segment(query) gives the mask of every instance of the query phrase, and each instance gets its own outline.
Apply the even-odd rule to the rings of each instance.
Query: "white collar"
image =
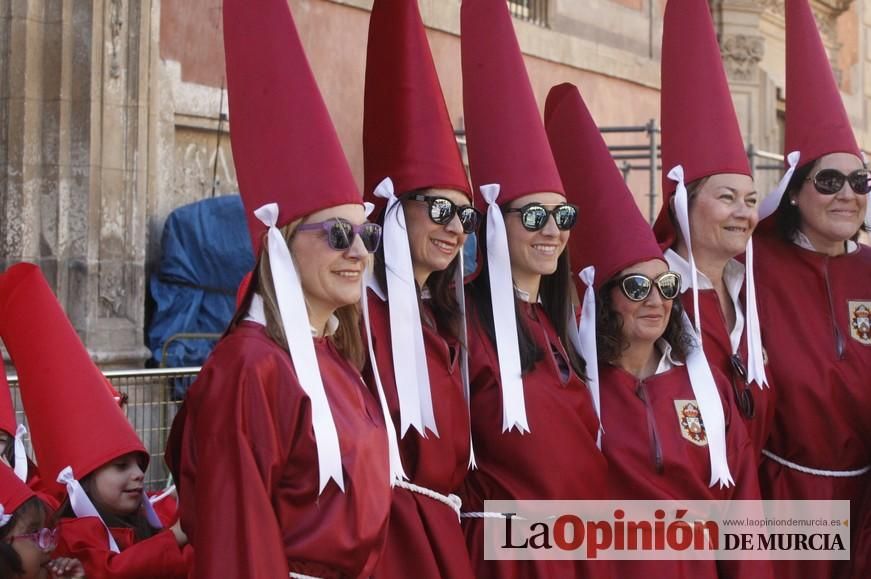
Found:
[[[797,229],[793,237],[793,243],[802,248],[811,251],[818,252],[808,237],[804,233]],[[849,254],[853,253],[858,250],[858,244],[852,240],[846,240],[846,253]]]
[[[733,301],[737,300],[745,280],[746,269],[744,264],[733,258],[726,263],[723,275],[726,288]],[[670,269],[681,275],[681,293],[692,288],[692,277],[689,262],[672,249],[667,249],[664,254]],[[713,289],[713,285],[710,280],[701,270],[697,270],[699,285],[699,290],[706,290]]]
[[[673,348],[665,338],[661,338],[656,341],[656,346],[662,354],[655,373],[657,375],[663,373],[677,366],[683,366],[683,363],[673,358],[672,353]]]
[[[260,294],[255,292],[252,297],[250,306],[244,321],[249,321],[257,323],[266,327],[266,322],[263,297]],[[332,314],[327,322],[324,337],[332,336],[338,330],[340,323],[338,317]],[[317,336],[318,332],[315,328],[310,327],[311,333],[313,337]]]
[[[529,293],[521,289],[514,285],[513,287],[515,296],[522,301],[528,303],[532,303],[531,297]],[[541,304],[541,297],[539,292],[538,298],[535,303]]]

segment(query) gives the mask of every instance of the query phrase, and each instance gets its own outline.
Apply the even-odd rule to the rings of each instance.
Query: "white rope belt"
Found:
[[[444,495],[434,490],[405,481],[396,481],[394,484],[395,487],[403,488],[412,492],[420,494],[440,502],[450,507],[457,515],[459,520],[461,514],[462,500],[455,494]]]
[[[505,514],[497,512],[464,512],[460,515],[462,519],[463,518],[478,518],[482,519],[489,518],[498,518],[502,519],[505,518]],[[524,517],[512,517],[522,521]]]
[[[871,465],[866,466],[855,470],[845,470],[837,471],[816,469],[795,463],[781,457],[763,448],[761,453],[768,458],[784,466],[806,474],[828,477],[845,478],[861,476],[871,471]]]
[[[294,572],[290,572],[289,575],[290,578],[299,579],[322,579],[318,577],[317,577]]]

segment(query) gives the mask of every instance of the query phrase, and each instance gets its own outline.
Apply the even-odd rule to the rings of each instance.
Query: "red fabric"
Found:
[[[177,482],[182,525],[195,548],[195,577],[285,578],[290,570],[312,575],[369,576],[385,541],[391,496],[386,437],[380,406],[366,388],[359,373],[338,352],[327,338],[314,341],[320,370],[338,432],[344,471],[345,493],[332,482],[318,495],[317,453],[311,421],[311,406],[296,378],[289,354],[269,338],[263,326],[245,321],[230,331],[218,344],[191,388],[168,442],[167,458]]]
[[[563,194],[563,187],[549,147],[542,121],[516,37],[507,4],[504,0],[464,0],[461,5],[461,45],[464,115],[470,169],[478,207],[487,207],[479,191],[479,186],[497,183],[502,185],[498,203],[503,205],[519,197],[538,192],[554,192]]]
[[[628,188],[578,90],[574,85],[566,83],[551,88],[545,107],[545,121],[550,144],[565,187],[568,201],[579,206],[579,226],[573,230],[569,240],[572,270],[575,274],[590,265],[595,266],[596,272],[594,287],[598,290],[604,283],[628,266],[654,259],[663,260],[663,254],[651,232],[649,224],[642,216],[631,192]],[[572,276],[582,294],[585,288],[576,276]]]
[[[29,499],[35,496],[34,492],[23,482],[18,478],[12,469],[4,465],[0,465],[0,506],[2,506],[3,513],[8,515],[12,513]]]
[[[841,152],[854,154],[861,159],[861,153],[832,71],[829,59],[821,40],[816,22],[807,0],[786,0],[786,96],[785,155],[793,151],[801,151],[800,167],[829,153]]]
[[[176,497],[172,495],[169,495],[153,504],[154,510],[161,522],[164,528],[170,528],[178,519],[178,501]],[[150,498],[161,493],[149,493]]]
[[[68,496],[65,488],[56,484],[46,485],[41,476],[40,471],[38,466],[28,459],[28,478],[26,484],[44,504],[51,512],[57,511],[63,501]]]
[[[642,381],[620,368],[609,365],[600,365],[601,402],[604,432],[603,451],[608,460],[609,499],[664,500],[674,499],[697,500],[760,499],[760,494],[756,471],[757,463],[751,442],[741,421],[734,418],[738,410],[728,397],[723,404],[726,422],[726,440],[729,465],[736,484],[728,489],[710,486],[710,457],[708,447],[695,444],[683,436],[675,401],[695,399],[686,366],[678,366]],[[664,577],[682,579],[772,577],[769,561],[674,560],[670,561],[616,561],[615,566],[618,577]],[[657,441],[661,450],[662,468],[658,473],[652,456]],[[728,387],[722,375],[714,370],[719,389],[724,392]],[[656,434],[656,443],[650,434],[651,421]],[[639,388],[647,400],[647,405],[639,394]],[[652,421],[648,416],[648,404],[652,412]]]
[[[868,508],[871,500],[871,487],[866,491],[864,515],[858,527],[858,538],[856,542],[851,544],[851,558],[853,565],[851,579],[866,579],[871,576],[871,508]]]
[[[541,305],[521,304],[522,318],[544,356],[523,379],[525,402],[531,433],[521,435],[515,430],[503,434],[499,365],[495,347],[482,326],[472,300],[468,298],[472,428],[478,469],[469,472],[460,492],[464,512],[484,512],[484,500],[540,499],[591,500],[607,498],[607,466],[603,455],[595,445],[599,424],[588,388],[572,371],[564,380],[557,357],[568,366],[568,357]],[[574,577],[611,577],[611,563],[606,561],[504,561],[484,559],[483,519],[462,519],[470,556],[477,575],[481,578]]]
[[[10,267],[0,279],[0,333],[18,372],[22,402],[28,418],[33,448],[44,477],[46,488],[56,487],[55,478],[62,469],[71,464],[76,478],[80,479],[111,460],[131,452],[140,452],[147,464],[148,455],[132,426],[109,392],[106,379],[94,363],[37,266],[23,263]]]
[[[421,437],[411,428],[399,442],[403,465],[410,482],[447,495],[460,486],[468,470],[470,432],[467,404],[463,395],[458,344],[454,338],[446,339],[425,322],[423,328],[434,410],[439,436]],[[373,576],[402,579],[410,577],[433,578],[447,577],[460,579],[474,577],[461,527],[455,511],[438,501],[404,489],[394,489],[387,543]],[[392,362],[393,357],[388,305],[370,290],[368,294],[371,328],[375,353],[381,379],[398,437],[400,430],[399,404]],[[367,368],[363,375],[374,394],[375,389],[371,366]],[[432,312],[424,305],[424,313],[431,318]]]
[[[370,18],[365,81],[363,129],[364,167],[364,197],[381,208],[386,201],[373,195],[374,188],[386,177],[392,178],[396,191],[401,193],[424,188],[442,188],[460,191],[472,197],[451,121],[443,96],[416,0],[375,0]]]
[[[163,579],[186,579],[190,571],[193,554],[189,546],[179,547],[171,530],[164,530],[145,540],[135,542],[132,529],[111,528],[111,530],[121,552],[116,554],[109,550],[106,529],[97,517],[63,518],[58,522],[59,536],[55,556],[76,558],[81,562],[88,578],[97,579],[153,579],[159,577]]]
[[[852,470],[871,464],[871,346],[852,337],[849,301],[871,302],[871,248],[864,246],[856,253],[833,257],[806,250],[771,235],[757,236],[755,259],[757,291],[761,326],[765,331],[770,371],[779,388],[772,433],[766,448],[778,456],[808,467],[827,470]],[[851,499],[851,521],[859,522],[863,514],[859,506],[865,490],[871,486],[871,473],[859,477],[839,478],[803,474],[766,458],[759,474],[764,498],[777,499]],[[784,561],[776,563],[786,577],[849,577],[848,564],[836,561]]]
[[[730,337],[716,291],[710,289],[699,291],[700,312],[702,321],[703,349],[711,367],[718,369],[727,380],[733,382],[740,392],[747,385],[735,372],[731,363],[732,349]],[[737,414],[743,421],[748,434],[753,444],[755,456],[761,461],[761,451],[764,447],[772,427],[776,397],[776,389],[775,382],[768,367],[766,367],[766,376],[768,380],[768,387],[760,389],[756,383],[750,385],[755,409],[753,418],[746,417],[739,410]],[[691,290],[681,294],[681,302],[690,319],[694,319],[694,307]],[[748,362],[746,323],[745,330],[741,338],[739,353],[745,366]],[[737,409],[737,403],[732,386],[726,389]]]
[[[662,139],[661,148],[663,205],[654,226],[655,235],[664,248],[672,246],[676,238],[676,231],[669,215],[669,205],[677,184],[666,176],[676,165],[683,165],[686,184],[714,174],[734,173],[752,176],[727,80],[723,69],[721,53],[710,13],[709,2],[702,0],[670,0],[665,6],[661,71],[662,81],[661,104]]]
[[[5,368],[0,374],[0,430],[4,431],[11,436],[14,436],[17,429],[17,423],[13,401],[10,388],[5,373]]]
[[[362,200],[329,115],[303,50],[286,0],[225,0],[223,4],[223,22],[230,118],[232,126],[231,142],[237,175],[255,254],[259,253],[262,235],[267,228],[252,213],[264,204],[275,202],[279,205],[278,227],[319,210],[342,204],[361,204]]]

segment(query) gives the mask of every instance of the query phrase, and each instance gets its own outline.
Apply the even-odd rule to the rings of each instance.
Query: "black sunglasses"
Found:
[[[636,302],[641,302],[648,298],[655,285],[663,299],[668,300],[673,300],[679,296],[681,285],[681,278],[679,274],[670,270],[661,274],[654,279],[642,274],[631,274],[615,280],[621,289],[622,293],[630,300]]]
[[[417,194],[408,196],[408,199],[415,201],[423,201],[427,203],[429,212],[429,216],[432,221],[439,225],[446,225],[453,219],[455,215],[458,216],[464,233],[472,233],[476,231],[480,222],[480,212],[470,205],[458,205],[446,197]]]
[[[847,175],[836,169],[829,168],[817,171],[812,177],[809,177],[805,180],[813,182],[815,188],[820,194],[827,195],[832,195],[838,193],[843,187],[846,181],[856,194],[867,194],[871,189],[871,172],[865,169],[858,169]]]
[[[297,231],[321,230],[326,233],[327,242],[332,249],[343,252],[351,247],[355,236],[359,236],[364,246],[369,253],[376,252],[380,244],[382,230],[380,225],[368,222],[360,225],[354,225],[343,219],[336,218],[321,222],[305,224],[296,227]]]
[[[737,406],[742,415],[749,419],[753,418],[755,414],[755,403],[750,385],[747,382],[747,370],[739,354],[731,355],[730,360],[733,370],[733,375],[732,384]],[[737,375],[743,383],[743,388],[739,388],[734,376]]]
[[[522,226],[529,231],[538,231],[545,227],[549,216],[553,216],[555,224],[559,230],[565,231],[570,229],[575,225],[577,218],[578,210],[577,206],[567,203],[558,204],[549,210],[542,203],[530,203],[519,208],[508,208],[503,210],[504,213],[520,213]]]

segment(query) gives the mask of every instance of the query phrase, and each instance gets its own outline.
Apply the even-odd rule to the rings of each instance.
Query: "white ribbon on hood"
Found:
[[[27,429],[23,424],[19,424],[16,430],[14,440],[14,471],[19,480],[26,483],[28,476],[28,463],[26,451],[23,439],[27,433]]]
[[[718,483],[721,488],[734,484],[728,464],[724,413],[721,398],[707,359],[703,351],[700,316],[698,301],[698,274],[692,252],[688,213],[688,195],[684,179],[684,170],[680,164],[669,171],[668,178],[677,182],[675,194],[675,213],[682,235],[687,247],[691,273],[694,309],[694,323],[685,315],[683,321],[686,331],[695,337],[696,343],[688,354],[686,363],[693,392],[700,411],[707,435],[711,467],[710,487]]]
[[[760,221],[770,216],[776,211],[798,165],[801,156],[799,151],[792,151],[787,156],[788,168],[774,190],[768,194],[759,206],[758,216]]]
[[[57,478],[57,482],[65,486],[67,491],[70,502],[70,506],[77,517],[96,517],[103,525],[106,530],[110,552],[120,553],[120,550],[112,534],[89,497],[77,479],[76,479],[71,466],[68,466],[61,470]]]
[[[254,215],[268,227],[267,246],[273,283],[283,330],[288,344],[288,350],[301,387],[310,400],[312,407],[312,423],[318,455],[319,473],[319,492],[323,492],[330,479],[334,480],[340,489],[344,491],[343,473],[338,434],[325,391],[311,333],[309,318],[299,277],[287,243],[277,226],[279,208],[276,203],[269,203],[255,210]]]
[[[454,274],[454,289],[461,321],[460,334],[460,357],[459,362],[464,395],[469,416],[470,436],[470,450],[468,468],[477,469],[471,430],[471,400],[468,347],[468,334],[466,314],[464,283],[464,263],[463,248],[461,248],[457,256],[458,262]]]
[[[375,188],[374,195],[387,200],[382,239],[389,306],[389,315],[394,372],[400,411],[400,436],[404,437],[409,427],[413,427],[423,437],[427,436],[427,429],[438,436],[434,413],[418,298],[403,206],[395,194],[392,181],[387,177]]]
[[[494,327],[499,364],[503,412],[503,432],[507,432],[516,427],[521,434],[529,432],[524,396],[517,327],[516,323],[514,290],[506,230],[502,211],[497,202],[501,188],[499,184],[481,185],[480,192],[488,204],[487,217],[487,258]]]
[[[590,391],[600,426],[597,436],[597,445],[601,450],[602,428],[598,363],[598,355],[596,337],[596,298],[594,286],[595,276],[595,266],[588,266],[581,270],[578,276],[586,287],[582,300],[581,314],[580,319],[577,323],[577,333],[570,332],[570,337],[576,350],[584,359],[586,363],[587,385]],[[575,324],[575,320],[571,320],[572,328]],[[570,311],[570,316],[574,314]]]

